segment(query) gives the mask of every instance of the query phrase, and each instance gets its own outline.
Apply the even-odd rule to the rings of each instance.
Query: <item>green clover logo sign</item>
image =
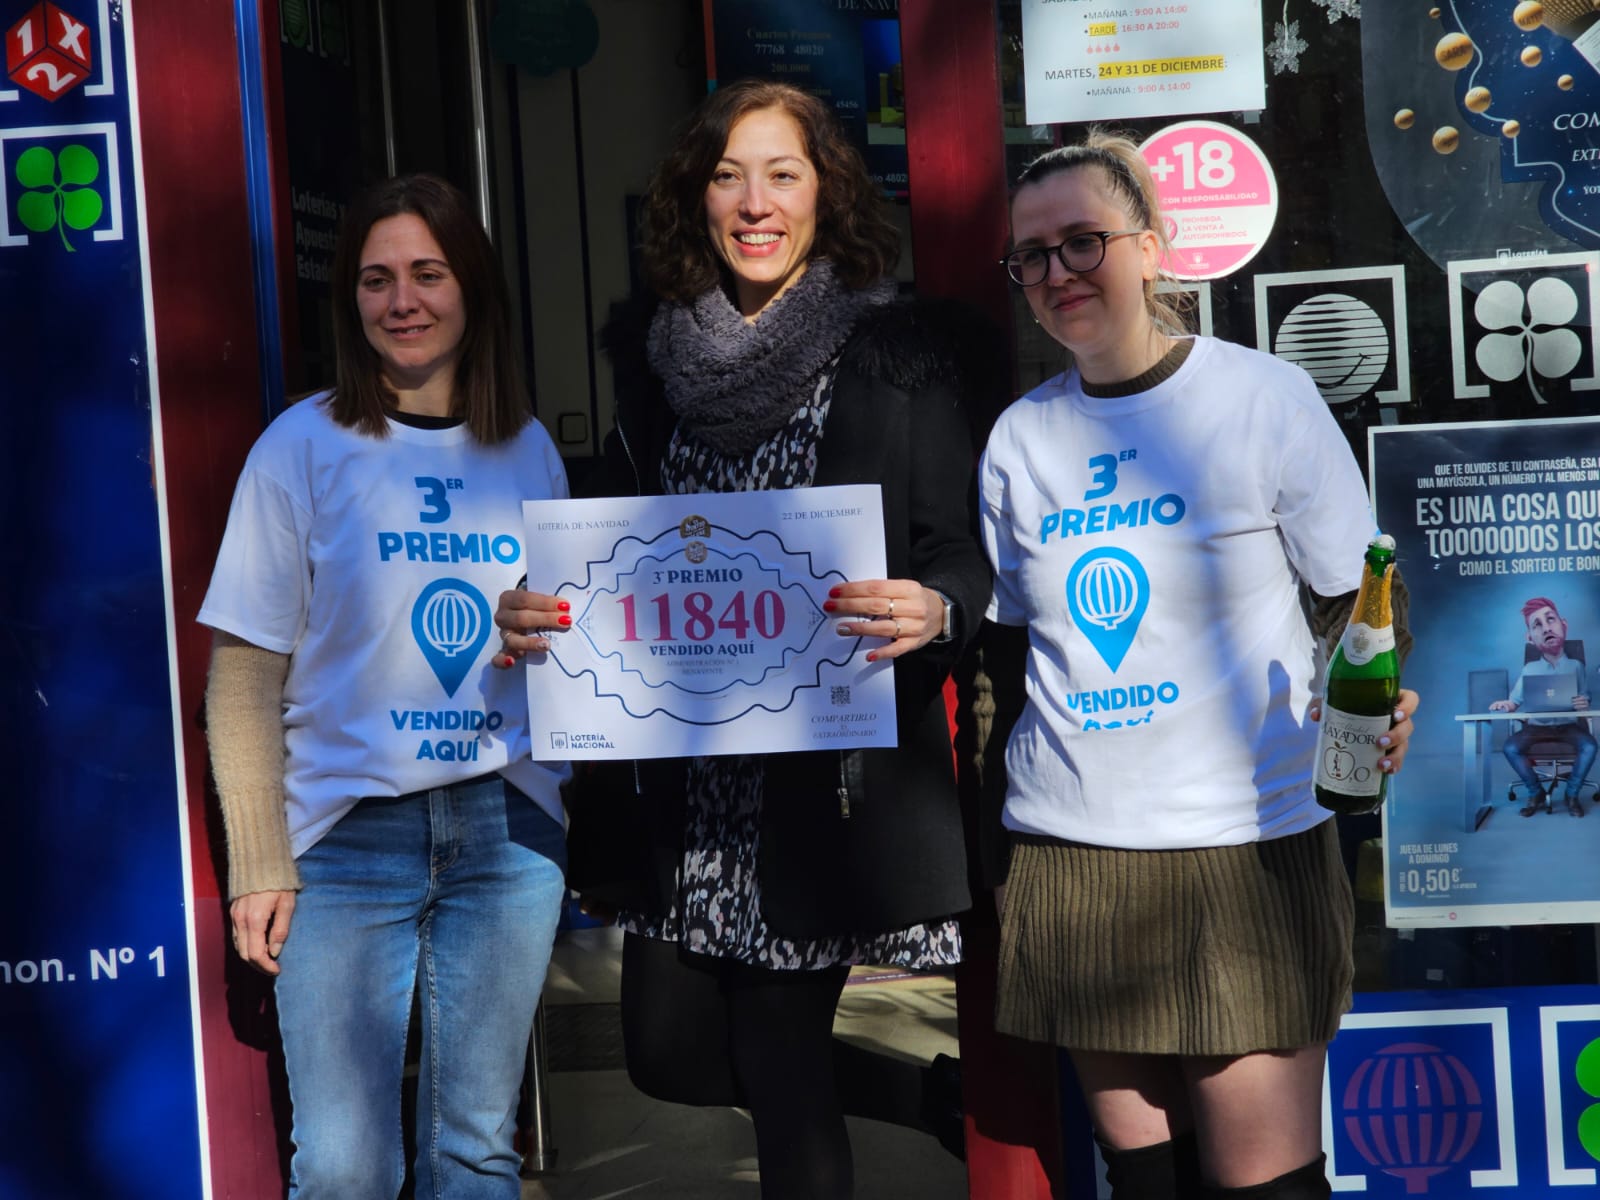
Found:
[[[15,168],[16,179],[26,190],[19,196],[17,210],[20,221],[30,231],[42,234],[56,227],[67,251],[74,252],[75,248],[65,237],[66,226],[81,231],[91,229],[99,220],[103,211],[103,198],[91,185],[99,178],[100,160],[85,146],[74,144],[63,147],[58,157],[44,146],[32,146],[18,157]]]
[[[1585,1046],[1578,1056],[1574,1068],[1575,1079],[1588,1096],[1600,1098],[1600,1039],[1596,1039]],[[1579,1116],[1577,1127],[1580,1143],[1590,1156],[1600,1161],[1600,1104],[1594,1104],[1587,1107]]]

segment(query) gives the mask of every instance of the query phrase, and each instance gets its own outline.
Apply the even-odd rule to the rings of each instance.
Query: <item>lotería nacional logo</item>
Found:
[[[1546,1195],[1517,1190],[1530,1181],[1519,1169],[1514,1103],[1512,1021],[1506,1007],[1486,1005],[1472,1008],[1356,1011],[1346,1015],[1329,1051],[1323,1116],[1330,1178],[1335,1193],[1357,1191],[1373,1196],[1428,1195],[1446,1200],[1473,1195]]]
[[[1322,1118],[1333,1194],[1358,1193],[1375,1198],[1424,1195],[1444,1200],[1472,1197],[1554,1200],[1594,1194],[1600,1177],[1600,996],[1593,985],[1436,990],[1406,998],[1404,993],[1359,994],[1329,1048]],[[1408,1007],[1419,998],[1430,1007]],[[1466,1004],[1449,1008],[1450,997]]]

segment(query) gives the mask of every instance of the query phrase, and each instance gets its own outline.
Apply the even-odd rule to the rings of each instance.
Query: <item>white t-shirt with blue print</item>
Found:
[[[1305,371],[1263,353],[1201,337],[1175,374],[1141,394],[1111,399],[1084,396],[1075,370],[1051,379],[1010,406],[993,430],[980,469],[983,539],[997,575],[989,619],[1028,627],[1027,705],[1010,738],[1005,823],[1011,829],[1130,850],[1239,845],[1302,832],[1328,817],[1311,797],[1316,728],[1306,715],[1316,681],[1315,650],[1296,586],[1301,578],[1318,594],[1334,596],[1356,589],[1374,524],[1360,471],[1328,408]]]
[[[319,395],[291,406],[266,429],[251,451],[234,494],[223,543],[198,621],[291,658],[283,696],[287,751],[285,787],[291,849],[297,857],[317,841],[362,797],[402,795],[498,771],[561,821],[560,787],[568,765],[532,761],[524,673],[490,665],[501,644],[491,620],[495,603],[525,572],[522,500],[566,497],[564,465],[549,435],[536,420],[502,446],[484,447],[464,427],[421,429],[390,421],[388,439],[379,439],[336,425]]]

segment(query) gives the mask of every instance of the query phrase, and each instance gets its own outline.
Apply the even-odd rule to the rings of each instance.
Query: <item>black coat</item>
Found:
[[[987,360],[991,335],[964,312],[924,303],[891,305],[865,319],[844,348],[818,450],[815,486],[876,483],[881,486],[888,577],[914,579],[952,599],[959,613],[953,642],[932,644],[894,661],[899,747],[767,755],[758,868],[764,917],[776,934],[796,938],[881,932],[958,913],[971,905],[943,687],[951,668],[980,623],[990,595],[992,574],[975,534],[972,431],[964,404],[966,361]],[[618,904],[660,912],[669,901],[684,835],[684,762],[668,759],[635,762],[629,770],[580,770],[572,805],[572,886]],[[660,491],[660,463],[674,427],[674,418],[643,356],[648,310],[613,321],[604,338],[616,374],[619,411],[595,494],[654,494]]]

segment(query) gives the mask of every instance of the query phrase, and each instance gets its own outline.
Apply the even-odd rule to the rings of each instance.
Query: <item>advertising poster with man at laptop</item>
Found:
[[[1398,926],[1515,924],[1600,921],[1600,772],[1595,763],[1600,722],[1600,418],[1375,427],[1369,434],[1370,476],[1378,525],[1397,540],[1397,563],[1409,594],[1409,624],[1417,643],[1403,670],[1404,682],[1424,697],[1405,771],[1390,789],[1384,817],[1385,885],[1390,924]]]

